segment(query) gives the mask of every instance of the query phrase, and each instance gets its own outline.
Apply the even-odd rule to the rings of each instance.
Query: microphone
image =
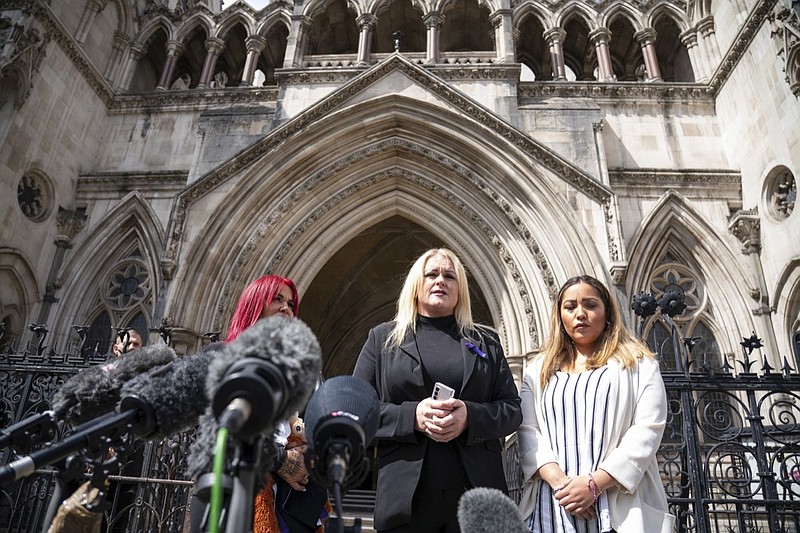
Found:
[[[321,349],[315,336],[301,319],[273,316],[261,320],[244,331],[221,351],[209,365],[206,387],[208,396],[211,400],[204,414],[188,459],[188,473],[194,477],[211,471],[217,430],[223,424],[245,441],[261,436],[271,437],[277,422],[285,419],[302,408],[315,388],[321,365]],[[260,475],[266,476],[274,461],[275,449],[270,441],[263,449]]]
[[[282,317],[272,317],[258,322],[218,352],[210,351],[170,361],[165,365],[151,369],[124,382],[119,392],[111,388],[111,383],[121,383],[120,374],[128,378],[127,365],[117,365],[107,376],[93,368],[79,380],[79,386],[72,387],[59,405],[60,412],[75,419],[88,415],[88,410],[76,403],[84,399],[91,404],[90,409],[99,409],[103,402],[116,395],[121,398],[117,413],[106,413],[88,422],[64,441],[0,469],[0,483],[30,475],[36,468],[52,463],[88,446],[92,442],[127,429],[138,436],[154,440],[175,434],[195,426],[204,410],[211,409],[207,389],[228,391],[233,386],[220,383],[235,363],[249,359],[261,359],[266,366],[272,366],[271,379],[279,381],[274,375],[281,376],[287,386],[275,392],[274,404],[278,408],[267,417],[270,421],[285,417],[303,405],[314,387],[321,365],[320,344],[301,320]],[[89,394],[87,382],[93,376],[102,382],[103,394]],[[246,381],[254,379],[239,367],[231,375]],[[199,437],[193,447],[202,451],[213,450],[214,434],[210,446],[204,447]],[[243,386],[242,393],[234,392],[230,396],[247,398],[248,392]],[[125,355],[137,356],[143,349]],[[210,453],[203,459],[210,462]],[[202,430],[212,424],[203,424]],[[190,468],[192,463],[192,454],[189,458]]]
[[[466,491],[459,500],[457,515],[459,526],[461,531],[473,533],[528,533],[518,507],[506,494],[496,488],[478,487]]]
[[[352,376],[337,376],[325,381],[312,396],[305,410],[306,431],[308,435],[310,474],[321,485],[346,490],[346,486],[360,483],[368,471],[369,461],[365,451],[376,435],[380,420],[380,403],[374,388],[365,380]]]
[[[114,410],[121,398],[120,394],[123,384],[154,368],[170,363],[176,359],[176,353],[166,344],[155,344],[122,355],[111,362],[86,368],[65,382],[53,397],[53,410],[57,418],[67,420],[75,424],[84,423]]]

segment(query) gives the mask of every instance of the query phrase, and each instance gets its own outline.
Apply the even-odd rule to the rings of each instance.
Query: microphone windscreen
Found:
[[[301,320],[282,316],[274,316],[260,320],[243,332],[234,340],[217,353],[208,370],[207,389],[209,398],[213,398],[232,365],[246,360],[259,359],[268,363],[283,376],[284,390],[276,391],[280,397],[274,406],[275,410],[267,415],[267,419],[272,421],[256,435],[265,437],[256,481],[259,485],[263,484],[272,466],[276,453],[273,437],[276,424],[302,409],[316,385],[321,368],[321,350],[314,334]],[[200,422],[195,441],[190,450],[187,473],[194,478],[211,471],[218,426],[212,403],[206,400],[208,407]],[[253,405],[254,410],[265,409],[264,405]],[[247,393],[243,389],[242,394],[246,397]]]
[[[380,420],[380,404],[375,389],[366,381],[360,378],[352,376],[338,376],[326,380],[313,394],[306,407],[304,420],[309,444],[316,446],[319,442],[317,429],[320,424],[334,417],[344,416],[357,422],[364,432],[365,440],[362,445],[368,447],[376,435]]]
[[[278,315],[259,320],[222,349],[209,366],[207,384],[209,398],[214,398],[225,375],[234,364],[250,358],[263,360],[275,367],[283,377],[286,390],[280,391],[282,398],[272,417],[273,422],[284,420],[302,408],[315,388],[322,364],[321,351],[317,338],[306,324],[300,319]]]
[[[195,426],[209,403],[205,386],[210,361],[217,356],[220,352],[206,351],[197,354],[177,359],[169,364],[142,374],[124,384],[120,395],[122,399],[118,410],[122,412],[130,408],[139,408],[143,410],[141,423],[133,429],[137,435],[153,440],[173,435]]]
[[[459,500],[457,515],[459,525],[461,531],[472,533],[527,533],[527,529],[521,516],[518,506],[500,490],[494,488],[478,487],[466,491]]]
[[[65,382],[53,397],[53,410],[57,418],[66,420],[74,424],[84,423],[114,410],[120,399],[120,392],[124,383],[154,368],[164,366],[177,358],[175,352],[165,344],[156,344],[126,353],[110,362],[86,368]]]

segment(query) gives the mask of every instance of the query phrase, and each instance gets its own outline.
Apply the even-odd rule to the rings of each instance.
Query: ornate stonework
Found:
[[[757,209],[751,210],[742,210],[737,212],[732,216],[728,227],[731,232],[743,245],[742,254],[758,253],[761,249],[760,220]]]

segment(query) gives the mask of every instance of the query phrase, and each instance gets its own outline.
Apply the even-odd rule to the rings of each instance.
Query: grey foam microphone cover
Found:
[[[480,487],[467,490],[459,500],[457,515],[458,521],[461,531],[468,533],[527,533],[527,529],[521,516],[518,506],[503,492],[495,488]]]
[[[124,384],[149,370],[168,364],[176,359],[176,353],[166,344],[156,344],[126,353],[110,362],[86,368],[65,382],[53,397],[53,409],[57,418],[62,418],[74,424],[84,423],[114,410],[121,397],[121,390]]]
[[[264,482],[277,452],[271,438],[276,424],[302,409],[315,387],[322,366],[320,344],[307,325],[298,319],[279,316],[274,316],[261,320],[243,332],[233,341],[217,353],[209,367],[207,381],[208,398],[212,399],[222,388],[228,398],[235,395],[221,386],[229,369],[246,360],[255,358],[263,360],[274,366],[282,376],[285,387],[279,394],[267,419],[270,421],[259,434],[268,438],[269,442],[264,442],[257,482]],[[200,419],[200,425],[188,458],[188,472],[193,478],[211,470],[218,425],[212,403],[207,401],[208,407]],[[265,409],[263,405],[254,405],[255,409]]]

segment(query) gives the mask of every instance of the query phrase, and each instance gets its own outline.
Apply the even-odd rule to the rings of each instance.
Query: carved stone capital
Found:
[[[205,42],[205,48],[208,53],[220,54],[224,49],[225,45],[225,41],[221,39],[214,37],[209,37]]]
[[[643,46],[654,44],[657,38],[657,32],[652,28],[645,28],[634,33],[634,37],[638,43]]]
[[[624,284],[626,278],[628,266],[628,262],[619,262],[612,264],[609,270],[611,277],[613,283],[618,286]]]
[[[687,49],[697,46],[697,33],[695,29],[689,29],[682,33],[681,33],[679,37],[682,44],[687,47]]]
[[[753,253],[757,253],[761,250],[760,227],[760,219],[756,208],[751,210],[741,210],[737,212],[732,216],[728,227],[732,234],[743,244],[742,253],[747,255]]]
[[[603,27],[599,27],[589,33],[589,37],[594,45],[607,44],[611,36],[611,31]]]
[[[445,18],[439,11],[431,11],[423,16],[423,22],[427,29],[434,28],[440,28],[444,22]]]
[[[166,46],[167,54],[173,56],[179,56],[183,53],[184,47],[182,42],[173,40],[169,40]]]
[[[705,37],[714,32],[715,29],[714,24],[714,19],[712,15],[708,15],[699,21],[696,26],[698,31]]]
[[[544,32],[543,36],[549,46],[551,46],[557,43],[562,43],[566,36],[566,32],[563,28],[559,27],[554,27]]]
[[[357,18],[356,22],[360,31],[368,30],[372,30],[377,25],[378,19],[374,14],[370,13],[364,13]]]
[[[56,216],[56,224],[58,233],[55,242],[57,246],[67,248],[75,237],[85,225],[86,215],[80,212],[63,208],[59,206]]]
[[[258,35],[250,35],[245,39],[245,43],[246,47],[248,53],[252,52],[261,53],[267,45],[267,41],[265,38]]]
[[[169,259],[169,260],[160,260],[160,266],[162,274],[166,280],[170,280],[173,278],[177,265],[174,260]]]

